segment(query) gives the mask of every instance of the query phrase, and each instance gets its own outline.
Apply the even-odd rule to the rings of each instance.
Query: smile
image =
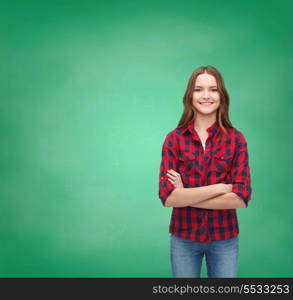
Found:
[[[202,105],[208,106],[213,104],[215,102],[198,102]]]

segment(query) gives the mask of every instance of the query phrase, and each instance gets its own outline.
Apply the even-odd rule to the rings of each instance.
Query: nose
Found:
[[[205,99],[209,99],[209,91],[208,90],[204,90],[203,98]]]

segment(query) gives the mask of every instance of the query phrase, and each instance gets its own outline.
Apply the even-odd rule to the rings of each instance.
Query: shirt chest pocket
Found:
[[[214,155],[214,162],[213,166],[217,172],[225,172],[230,171],[230,170],[232,166],[233,155],[228,155],[224,152],[219,152]]]
[[[197,159],[196,155],[190,152],[183,152],[179,154],[178,160],[178,164],[179,170],[184,171],[189,171],[193,169],[196,165],[197,163]]]

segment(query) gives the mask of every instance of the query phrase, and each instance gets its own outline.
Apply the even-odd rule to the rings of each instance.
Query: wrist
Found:
[[[228,193],[232,192],[232,184],[224,184],[225,192],[223,193]]]
[[[220,183],[219,186],[220,184],[219,189],[219,193],[223,194],[228,193],[232,191],[232,185],[228,184]]]

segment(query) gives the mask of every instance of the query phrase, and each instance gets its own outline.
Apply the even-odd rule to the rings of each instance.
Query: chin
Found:
[[[216,114],[217,110],[209,110],[211,111],[206,110],[202,110],[196,109],[196,112],[202,115],[209,115]]]

